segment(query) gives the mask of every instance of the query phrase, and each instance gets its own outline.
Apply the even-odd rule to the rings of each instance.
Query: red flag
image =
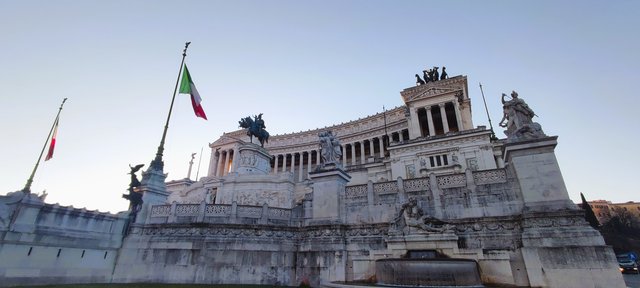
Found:
[[[50,160],[53,156],[55,146],[56,142],[58,126],[59,121],[56,119],[53,135],[51,139],[49,148],[45,161]]]

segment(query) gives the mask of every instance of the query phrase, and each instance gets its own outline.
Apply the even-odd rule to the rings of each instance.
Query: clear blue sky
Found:
[[[547,134],[560,136],[556,152],[571,199],[578,202],[581,191],[590,199],[607,199],[615,202],[640,201],[637,180],[639,157],[637,151],[640,98],[635,91],[639,79],[640,1],[369,1],[0,1],[0,88],[0,132],[0,195],[21,189],[29,175],[62,99],[69,98],[62,113],[55,158],[41,164],[31,191],[47,190],[49,202],[114,212],[127,209],[127,200],[120,198],[128,186],[128,164],[150,163],[159,144],[185,41],[192,41],[187,60],[193,79],[200,92],[209,121],[194,117],[187,95],[178,96],[170,125],[164,159],[168,179],[186,178],[190,154],[205,149],[199,176],[205,175],[210,154],[206,146],[226,131],[236,130],[240,117],[262,113],[271,135],[311,129],[353,120],[404,104],[398,92],[415,84],[414,74],[430,66],[446,66],[449,75],[468,75],[475,125],[488,125],[478,84],[482,81],[492,120],[496,125],[501,117],[500,95],[515,90],[530,104]]]

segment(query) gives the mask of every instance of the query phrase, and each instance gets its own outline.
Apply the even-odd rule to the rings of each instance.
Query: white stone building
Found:
[[[221,283],[281,285],[295,286],[306,281],[316,286],[330,286],[332,282],[376,279],[377,260],[402,258],[414,252],[428,252],[454,259],[472,259],[477,265],[482,283],[521,287],[625,287],[613,253],[599,234],[586,223],[583,212],[570,201],[554,152],[558,137],[544,135],[539,125],[527,118],[527,105],[513,92],[511,101],[504,101],[507,139],[492,139],[492,131],[483,126],[473,127],[466,77],[458,76],[406,89],[400,93],[405,105],[350,122],[305,132],[271,136],[264,149],[251,142],[243,130],[226,133],[210,145],[212,154],[207,176],[194,183],[174,180],[166,185],[162,165],[151,165],[142,178],[143,204],[134,223],[126,223],[117,216],[101,217],[124,228],[125,234],[112,228],[88,235],[97,239],[123,239],[119,241],[93,241],[94,245],[64,241],[65,229],[50,230],[43,219],[57,219],[43,202],[36,205],[13,194],[12,198],[0,198],[1,241],[0,255],[11,255],[19,261],[0,261],[0,285],[40,283],[109,282]],[[57,247],[117,250],[117,257],[96,268],[101,277],[90,278],[35,264],[26,251],[31,247],[62,249]],[[342,163],[328,165],[319,142],[319,134],[331,130],[337,137],[340,146],[332,146]]]

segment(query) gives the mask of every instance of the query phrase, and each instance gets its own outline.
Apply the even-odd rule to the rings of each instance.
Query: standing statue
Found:
[[[321,158],[320,167],[324,168],[329,165],[341,166],[340,160],[342,156],[341,146],[338,139],[334,136],[331,130],[327,131],[321,132],[318,134],[320,142],[320,150]]]
[[[268,143],[269,133],[265,129],[266,127],[262,118],[262,112],[258,116],[254,115],[254,120],[249,116],[242,118],[239,122],[239,127],[247,129],[247,134],[250,138],[250,142],[252,142],[252,137],[255,136],[257,137],[262,147],[264,147],[264,143]]]
[[[139,186],[141,186],[141,182],[138,179],[135,173],[141,169],[145,164],[140,164],[133,167],[129,166],[131,170],[129,174],[131,175],[131,181],[128,188],[129,194],[123,194],[122,197],[130,201],[130,206],[129,208],[134,216],[140,209],[143,203],[142,194],[139,190]]]
[[[433,68],[433,81],[438,81],[439,79],[439,73],[438,71],[439,67],[435,66]]]
[[[512,91],[511,96],[512,100],[505,101],[506,94],[502,94],[501,101],[503,105],[503,117],[499,124],[500,127],[506,128],[505,133],[509,142],[513,141],[538,138],[546,136],[542,130],[540,124],[532,121],[533,116],[536,116],[533,110],[528,106],[524,100],[518,97],[518,92]]]
[[[423,78],[425,82],[426,83],[431,82],[431,71],[429,70],[423,70]]]
[[[440,80],[444,80],[448,78],[448,75],[445,70],[446,70],[446,68],[444,65],[442,68],[442,73],[440,77]]]
[[[422,80],[418,74],[415,74],[416,80],[416,85],[418,86],[426,84],[424,83],[426,82]]]

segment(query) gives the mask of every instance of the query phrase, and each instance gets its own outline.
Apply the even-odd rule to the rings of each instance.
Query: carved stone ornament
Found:
[[[406,203],[402,204],[401,208],[392,222],[389,231],[391,235],[408,234],[420,234],[443,233],[453,233],[455,230],[455,226],[442,221],[438,219],[424,214],[423,210],[419,206],[415,197],[410,197]]]

